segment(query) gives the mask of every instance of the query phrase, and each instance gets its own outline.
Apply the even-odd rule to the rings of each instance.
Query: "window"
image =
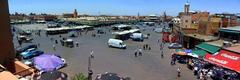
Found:
[[[186,24],[188,21],[189,20],[185,20]]]

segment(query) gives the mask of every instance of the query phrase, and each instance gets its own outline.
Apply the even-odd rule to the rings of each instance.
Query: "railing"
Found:
[[[31,70],[35,70],[33,68],[29,68],[18,72],[15,72],[14,75],[25,76],[29,75],[33,73]]]

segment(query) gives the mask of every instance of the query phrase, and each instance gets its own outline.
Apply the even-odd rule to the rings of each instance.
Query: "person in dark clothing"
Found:
[[[18,40],[19,45],[22,46],[22,41],[20,40]]]
[[[151,50],[151,47],[149,45],[148,50]]]
[[[76,47],[80,46],[79,45],[78,41],[77,43],[76,41]]]
[[[55,43],[58,44],[58,42],[59,41],[55,40]]]
[[[64,44],[62,40],[60,40],[62,46],[64,46]]]
[[[144,44],[143,46],[143,50],[146,50],[146,45]]]
[[[137,57],[137,51],[135,51],[134,55],[135,53],[135,57]]]
[[[148,49],[149,45],[148,44],[144,44],[146,45],[146,49]]]
[[[164,58],[163,51],[161,53],[161,58]]]

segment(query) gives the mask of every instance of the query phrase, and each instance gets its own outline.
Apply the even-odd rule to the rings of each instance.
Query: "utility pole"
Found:
[[[92,64],[91,66],[91,60],[95,57],[93,55],[93,51],[91,51],[90,56],[88,58],[88,80],[92,80],[92,76],[93,72],[91,68]]]

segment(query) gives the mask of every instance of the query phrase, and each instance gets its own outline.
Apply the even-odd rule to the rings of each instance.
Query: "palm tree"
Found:
[[[79,74],[75,74],[75,76],[71,79],[74,80],[87,80],[87,77],[82,73],[77,73]]]

